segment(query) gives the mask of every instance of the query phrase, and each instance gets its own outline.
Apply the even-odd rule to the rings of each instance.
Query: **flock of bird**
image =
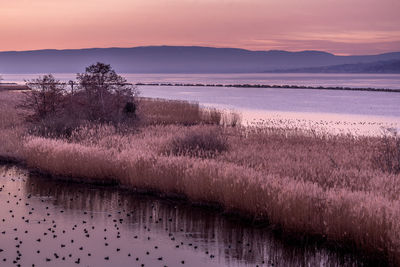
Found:
[[[81,192],[82,185],[76,184],[76,193],[59,191],[60,196],[54,198],[55,188],[47,188],[44,181],[32,179],[28,174],[16,176],[4,175],[0,179],[0,266],[151,266],[223,266],[227,264],[224,259],[217,259],[218,250],[213,252],[201,237],[196,239],[196,233],[188,233],[182,228],[176,230],[176,214],[164,215],[157,214],[157,207],[152,204],[150,211],[146,211],[147,217],[138,216],[143,219],[138,221],[135,213],[143,212],[141,207],[127,207],[122,200],[107,196],[102,201],[93,201],[97,193],[89,197],[86,190]],[[250,244],[242,244],[238,240],[238,244],[251,253],[252,249]],[[205,241],[214,245],[211,237]],[[263,265],[265,261],[260,258],[259,265]],[[47,193],[53,189],[52,195]]]
[[[306,246],[294,247],[275,238],[269,230],[252,226],[238,220],[228,220],[217,211],[196,207],[184,202],[172,200],[158,200],[151,196],[133,194],[129,191],[112,187],[63,182],[37,176],[17,167],[4,168],[0,165],[0,266],[162,266],[277,266],[312,265],[322,261],[335,265],[339,262],[357,264],[359,258],[340,254]]]

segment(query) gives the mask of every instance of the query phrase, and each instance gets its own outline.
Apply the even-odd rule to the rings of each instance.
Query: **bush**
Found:
[[[126,115],[126,116],[131,117],[135,117],[136,115],[136,104],[132,102],[127,102],[125,105],[124,110],[123,110]]]
[[[87,122],[83,121],[71,116],[65,115],[65,113],[59,116],[51,115],[46,117],[31,124],[29,130],[29,134],[36,135],[45,137],[56,138],[69,138],[73,131],[81,127]]]

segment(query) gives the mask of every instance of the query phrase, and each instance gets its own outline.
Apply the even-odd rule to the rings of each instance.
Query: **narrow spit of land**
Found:
[[[245,88],[268,88],[291,89],[303,89],[326,90],[335,90],[342,91],[340,90],[351,91],[364,91],[381,92],[385,92],[400,93],[400,89],[375,88],[340,87],[328,86],[313,86],[291,85],[277,85],[255,84],[215,84],[193,83],[137,83],[134,85],[141,86],[186,86],[186,87],[190,86],[207,87],[222,87]]]
[[[3,90],[29,90],[29,87],[25,85],[21,84],[13,83],[0,83],[0,91]]]
[[[314,86],[292,85],[279,85],[257,84],[216,84],[194,83],[160,83],[154,82],[144,83],[138,82],[140,83],[125,83],[126,85],[145,86],[165,86],[188,87],[216,87],[249,88],[264,88],[287,89],[301,89],[324,90],[349,91],[360,91],[381,92],[400,93],[400,89],[377,88],[365,87],[367,88],[359,87],[353,87],[331,86]],[[29,87],[23,84],[11,83],[0,83],[0,90],[29,90]],[[60,84],[71,86],[71,84],[65,82]],[[73,83],[72,82],[73,87],[79,84]]]

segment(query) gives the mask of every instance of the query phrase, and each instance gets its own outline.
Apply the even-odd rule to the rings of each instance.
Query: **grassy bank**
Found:
[[[58,176],[69,177],[78,177],[86,181],[103,182],[117,181],[121,186],[170,194],[185,195],[190,201],[221,204],[227,211],[238,211],[258,219],[267,220],[287,231],[321,236],[325,238],[359,248],[376,255],[384,255],[392,265],[400,265],[400,143],[397,137],[366,137],[319,135],[312,132],[269,127],[225,127],[214,123],[223,116],[215,110],[203,110],[195,104],[180,102],[143,99],[137,114],[149,114],[132,130],[121,130],[114,126],[88,124],[75,129],[68,137],[51,138],[26,134],[28,126],[20,117],[14,106],[20,100],[18,93],[0,92],[1,102],[0,154],[4,157],[14,157],[25,161],[29,167]]]

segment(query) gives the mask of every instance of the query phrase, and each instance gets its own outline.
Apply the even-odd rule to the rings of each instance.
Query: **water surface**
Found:
[[[400,74],[321,74],[299,73],[282,73],[276,74],[272,73],[222,74],[136,74],[126,73],[121,75],[126,77],[129,82],[136,83],[140,82],[145,83],[192,83],[215,84],[256,84],[279,85],[294,85],[311,86],[338,87],[377,88],[400,89]],[[4,74],[2,76],[5,82],[22,82],[27,79],[37,78],[39,74]],[[54,76],[63,81],[73,80],[77,77],[75,73],[61,73]]]
[[[270,230],[268,226],[256,226],[231,217],[225,216],[217,211],[191,205],[183,201],[164,200],[155,197],[137,194],[113,187],[106,187],[57,181],[35,175],[16,167],[0,166],[0,231],[0,266],[33,266],[107,266],[338,266],[365,266],[375,264],[358,255],[335,250],[312,242],[301,244],[280,238]]]
[[[142,96],[195,101],[204,105],[238,112],[242,114],[244,124],[256,124],[266,120],[275,126],[286,126],[304,128],[317,128],[323,131],[369,135],[383,134],[388,129],[393,129],[400,132],[400,93],[361,91],[345,91],[301,89],[252,88],[211,87],[195,86],[139,86]]]
[[[203,105],[241,112],[244,124],[258,123],[268,120],[278,126],[287,124],[303,128],[319,128],[323,131],[370,135],[382,134],[388,129],[400,132],[400,93],[361,91],[344,91],[278,88],[244,88],[222,87],[192,86],[138,86],[142,96],[150,97],[196,101]],[[400,89],[400,74],[266,74],[122,74],[129,82],[158,83],[186,83],[219,84],[253,84],[323,86],[366,87]],[[3,78],[7,82],[13,81],[22,83],[24,79],[38,78],[38,74],[5,74]],[[75,79],[75,74],[55,74],[56,77],[63,81]]]

